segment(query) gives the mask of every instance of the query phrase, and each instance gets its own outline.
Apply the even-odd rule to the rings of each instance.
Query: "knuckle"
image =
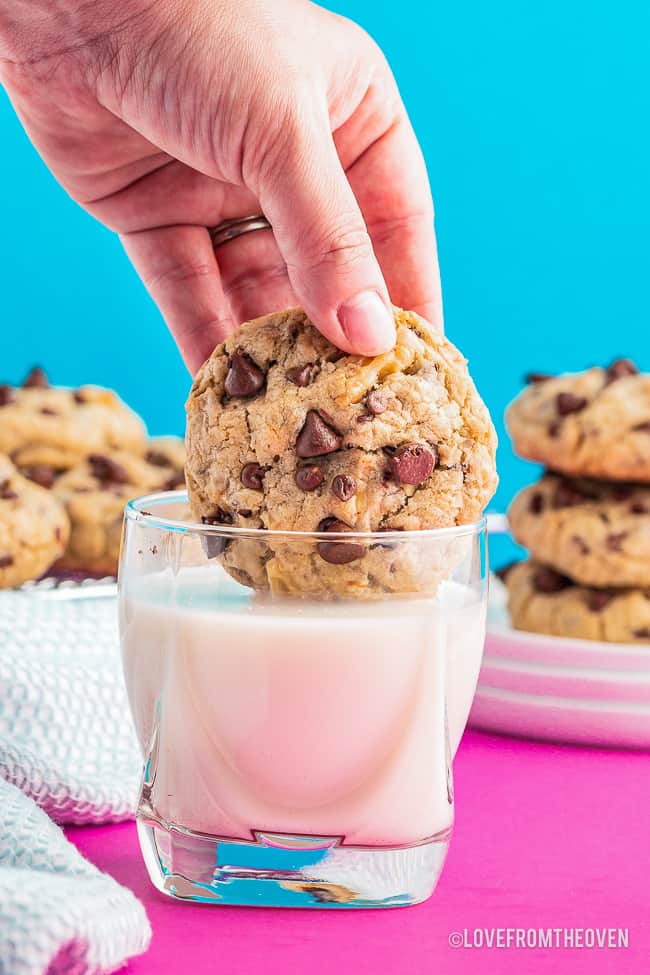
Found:
[[[377,63],[378,65],[385,66],[389,70],[387,60],[381,47],[367,31],[357,23],[352,22],[352,29],[356,35],[356,39],[359,46],[366,56]]]
[[[215,271],[214,265],[206,260],[197,259],[168,265],[146,275],[144,279],[147,288],[153,293],[166,290],[170,287],[191,284],[214,275]]]
[[[356,49],[363,62],[371,67],[376,75],[380,75],[384,80],[394,83],[393,73],[387,58],[382,48],[366,30],[354,22],[349,22],[351,35],[354,39]]]
[[[186,343],[196,342],[207,334],[217,341],[223,341],[234,328],[234,323],[228,316],[211,316],[185,321],[181,324],[169,325],[177,338],[181,339]]]
[[[434,219],[434,209],[432,203],[419,209],[408,212],[396,217],[375,220],[369,226],[369,232],[375,244],[383,244],[390,240],[399,238],[406,239],[419,232],[423,226],[430,227],[433,233]]]
[[[252,293],[273,288],[279,283],[285,283],[287,279],[286,266],[282,263],[276,263],[262,267],[251,267],[240,271],[231,277],[226,288],[228,296],[235,299],[244,297]]]
[[[256,98],[248,133],[249,137],[244,146],[244,159],[242,169],[245,182],[254,188],[275,185],[287,166],[288,159],[296,169],[307,163],[310,148],[309,136],[314,130],[314,120],[320,100],[319,92],[306,78],[296,75],[295,80],[287,82],[287,73],[283,71],[283,85],[278,85],[276,81],[263,87],[260,97]]]
[[[359,223],[356,213],[331,227],[311,240],[301,240],[301,256],[300,265],[302,270],[310,271],[325,265],[330,265],[340,270],[361,264],[373,258],[373,246],[367,230]]]

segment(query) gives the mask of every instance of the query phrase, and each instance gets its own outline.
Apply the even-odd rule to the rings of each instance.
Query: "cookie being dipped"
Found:
[[[420,557],[389,544],[371,546],[345,534],[429,529],[468,524],[479,519],[496,486],[494,428],[458,350],[439,332],[414,313],[395,309],[397,344],[388,353],[372,358],[346,355],[329,343],[298,308],[246,323],[216,349],[197,374],[187,405],[187,484],[194,518],[205,523],[275,531],[320,532],[324,537],[316,544],[269,536],[267,543],[231,540],[220,555],[226,569],[247,586],[292,594],[342,597],[417,592]]]

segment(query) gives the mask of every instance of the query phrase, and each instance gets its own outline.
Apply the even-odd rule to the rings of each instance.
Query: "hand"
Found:
[[[342,350],[369,355],[388,350],[395,339],[388,301],[416,310],[435,324],[441,324],[441,305],[431,198],[423,160],[388,64],[375,44],[357,25],[302,0],[37,0],[0,0],[0,76],[35,147],[69,194],[103,223],[118,232],[132,261],[167,322],[192,373],[238,322],[300,303],[321,331]],[[206,227],[263,211],[274,229],[245,235],[213,251]]]

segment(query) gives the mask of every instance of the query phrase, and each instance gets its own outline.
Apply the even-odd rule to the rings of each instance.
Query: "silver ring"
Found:
[[[223,244],[240,236],[258,230],[272,229],[268,220],[261,214],[239,218],[223,221],[219,224],[213,227],[208,228],[213,247],[215,249]]]

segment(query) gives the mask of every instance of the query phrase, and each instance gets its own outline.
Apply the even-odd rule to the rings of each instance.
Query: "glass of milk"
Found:
[[[186,495],[178,492],[145,496],[127,505],[119,580],[121,645],[128,694],[145,765],[136,820],[144,859],[153,885],[172,898],[218,904],[353,908],[411,905],[432,894],[447,852],[453,824],[452,758],[465,725],[478,675],[484,639],[487,591],[487,552],[485,523],[431,531],[328,534],[255,530],[191,523]]]

